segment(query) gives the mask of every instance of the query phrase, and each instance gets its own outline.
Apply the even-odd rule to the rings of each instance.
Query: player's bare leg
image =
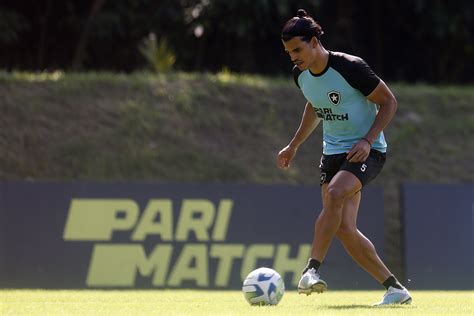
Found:
[[[357,228],[356,224],[361,195],[360,190],[362,186],[359,180],[349,172],[339,171],[329,184],[323,184],[322,191],[324,209],[316,221],[311,260],[317,260],[318,264],[322,262],[335,234],[340,239],[346,250],[357,263],[383,285],[387,287],[387,291],[382,300],[376,305],[399,304],[411,304],[411,297],[409,293],[393,276],[377,254],[374,246]],[[321,280],[315,269],[308,269],[300,281],[299,289],[300,293],[323,292],[326,288],[326,283]],[[306,292],[300,290],[306,284]],[[335,224],[339,225],[333,234]],[[327,211],[333,209],[333,214]],[[340,185],[341,182],[347,185]]]
[[[343,170],[336,174],[329,184],[323,184],[322,189],[323,209],[315,223],[315,231],[312,246],[311,259],[321,263],[325,257],[331,243],[341,224],[344,202],[347,198],[353,195],[360,190],[362,186],[359,180],[352,174]],[[320,279],[317,268],[308,267],[304,272],[298,286],[298,292],[303,293],[308,295],[314,292],[320,293],[325,291],[327,287],[327,283]]]
[[[314,237],[312,245],[311,257],[321,262],[324,260],[330,245],[333,239],[340,227],[342,221],[344,204],[346,200],[361,190],[362,186],[359,179],[349,172],[341,169],[334,177],[329,184],[323,184],[322,189],[323,209],[316,221],[315,228]]]
[[[371,241],[362,234],[357,228],[357,216],[361,197],[361,193],[359,192],[347,199],[344,205],[341,224],[336,234],[337,237],[341,242],[348,253],[358,264],[381,284],[391,276],[392,274],[379,257],[374,246]]]
[[[361,197],[361,193],[359,192],[346,200],[343,209],[341,224],[339,229],[336,234],[337,238],[341,241],[345,249],[354,260],[356,262],[373,277],[382,284],[387,287],[387,291],[382,300],[382,301],[375,305],[402,304],[410,304],[412,300],[409,291],[399,283],[385,265],[378,255],[374,246],[371,241],[360,232],[357,228],[357,216]]]

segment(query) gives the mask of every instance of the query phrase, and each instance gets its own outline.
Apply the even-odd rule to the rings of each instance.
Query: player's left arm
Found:
[[[397,102],[395,97],[386,84],[381,79],[376,87],[367,97],[368,100],[378,105],[379,105],[379,110],[371,127],[363,139],[356,144],[354,146],[348,154],[347,159],[351,162],[363,162],[368,158],[371,146],[379,135],[392,119],[397,109]]]
[[[379,110],[375,118],[375,120],[369,131],[365,136],[372,144],[378,136],[383,130],[390,122],[394,116],[397,109],[397,102],[395,97],[391,91],[385,83],[381,80],[373,92],[368,95],[367,99],[375,104],[379,105]]]

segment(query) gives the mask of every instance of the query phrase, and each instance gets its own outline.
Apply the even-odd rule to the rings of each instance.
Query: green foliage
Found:
[[[142,43],[139,47],[140,52],[144,56],[147,61],[149,65],[150,69],[158,73],[164,73],[169,72],[172,68],[176,61],[176,56],[172,49],[169,46],[165,38],[161,38],[158,41],[154,33],[150,33],[142,42]]]
[[[235,73],[284,74],[291,72],[291,62],[284,52],[280,38],[281,27],[287,20],[295,15],[298,8],[303,8],[320,22],[325,32],[321,42],[327,49],[345,52],[363,57],[385,81],[473,83],[474,49],[472,29],[472,6],[469,1],[388,0],[384,1],[278,0],[160,0],[108,1],[91,15],[93,7],[104,0],[88,1],[64,0],[60,1],[45,1],[34,7],[27,1],[7,1],[0,6],[0,69],[23,69],[39,71],[46,69],[70,69],[75,55],[85,70],[106,70],[133,72],[143,65],[143,50],[152,71],[168,71],[171,66],[188,71],[218,71],[226,67]],[[166,37],[168,43],[142,38],[151,31],[155,32],[157,39]]]
[[[20,33],[30,29],[30,25],[26,19],[22,14],[9,10],[0,10],[0,43],[12,43],[20,41]]]

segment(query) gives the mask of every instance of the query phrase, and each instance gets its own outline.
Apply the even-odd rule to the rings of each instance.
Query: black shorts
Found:
[[[366,160],[367,161],[354,163],[350,162],[346,159],[347,154],[346,153],[331,155],[322,155],[319,167],[321,172],[320,184],[329,183],[339,170],[345,170],[355,175],[361,182],[364,187],[367,184],[377,176],[382,169],[386,159],[386,154],[376,150],[371,149],[369,156]]]

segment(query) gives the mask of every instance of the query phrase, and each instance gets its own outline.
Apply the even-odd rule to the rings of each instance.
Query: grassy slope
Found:
[[[5,315],[167,315],[304,315],[442,315],[472,315],[474,310],[472,305],[473,291],[412,291],[413,305],[408,305],[373,308],[371,304],[380,301],[383,291],[332,291],[319,295],[312,295],[308,297],[296,294],[293,289],[288,289],[278,306],[249,306],[240,291],[174,291],[170,290],[162,291],[60,291],[30,290],[0,291],[0,314]]]
[[[0,126],[0,177],[4,179],[61,179],[185,181],[274,183],[317,183],[317,176],[308,176],[320,154],[320,130],[304,145],[290,172],[282,172],[273,167],[276,152],[288,142],[298,125],[304,102],[298,90],[290,80],[223,74],[216,75],[180,74],[170,76],[95,74],[41,75],[2,73],[0,77]],[[471,162],[474,145],[469,139],[474,133],[474,88],[469,88],[392,85],[399,102],[399,110],[395,119],[386,132],[390,146],[390,158],[383,173],[382,181],[403,181],[407,180],[445,182],[473,181],[474,168]]]
[[[273,79],[255,76],[237,76],[226,73],[216,74],[173,74],[168,76],[144,74],[122,75],[106,73],[72,74],[56,74],[0,73],[0,180],[30,179],[65,180],[133,180],[205,182],[318,184],[317,162],[321,153],[321,128],[314,134],[301,149],[292,166],[286,173],[278,170],[274,163],[276,153],[290,140],[299,123],[305,100],[290,78]],[[391,86],[399,101],[399,109],[393,123],[385,130],[390,147],[388,161],[381,175],[375,182],[385,187],[388,263],[394,267],[401,267],[400,252],[397,184],[404,181],[449,182],[472,182],[474,178],[473,152],[474,116],[474,87],[440,87],[392,84]]]

